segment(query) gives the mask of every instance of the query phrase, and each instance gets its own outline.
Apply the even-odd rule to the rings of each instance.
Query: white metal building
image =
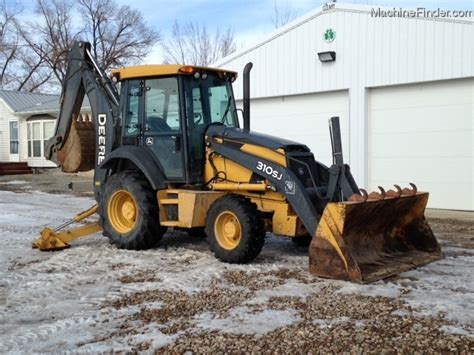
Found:
[[[465,210],[474,210],[474,140],[473,121],[474,91],[473,18],[439,18],[375,17],[370,6],[330,4],[305,15],[273,33],[259,43],[229,56],[220,61],[217,66],[241,72],[246,63],[252,61],[254,65],[251,75],[251,130],[289,138],[306,144],[312,149],[316,158],[326,164],[331,165],[331,148],[327,121],[332,116],[340,116],[345,159],[350,165],[359,186],[373,190],[379,185],[390,189],[394,183],[407,186],[409,182],[415,182],[421,190],[431,192],[429,207]],[[321,62],[317,55],[322,52],[335,52],[335,62]],[[242,98],[241,75],[234,87],[237,100]]]

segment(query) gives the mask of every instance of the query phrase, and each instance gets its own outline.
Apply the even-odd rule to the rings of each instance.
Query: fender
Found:
[[[104,171],[110,169],[114,169],[117,163],[122,159],[128,160],[134,163],[145,176],[154,190],[158,190],[166,188],[165,177],[158,162],[154,158],[147,150],[139,147],[129,146],[123,146],[116,149],[106,156],[99,168]]]

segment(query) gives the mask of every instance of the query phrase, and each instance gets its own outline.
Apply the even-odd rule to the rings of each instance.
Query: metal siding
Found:
[[[474,51],[472,43],[474,43],[474,32],[471,26],[463,26],[462,46],[463,50],[462,62],[463,68],[462,76],[470,76],[474,75],[473,72],[474,55],[473,54]]]
[[[357,181],[362,186],[367,186],[368,122],[367,91],[371,88],[474,76],[473,53],[473,21],[463,20],[399,18],[375,18],[370,16],[370,7],[336,4],[336,10],[313,12],[275,32],[255,47],[247,49],[223,59],[218,65],[241,73],[246,62],[254,61],[254,68],[251,75],[253,99],[340,90],[349,90],[350,120],[349,150],[346,154]],[[336,63],[320,63],[316,53],[330,50],[336,51]],[[336,39],[331,43],[326,43],[322,36],[327,27],[336,30]],[[235,86],[238,100],[242,97],[241,74]]]
[[[255,89],[255,97],[267,97],[299,93],[346,89],[356,84],[361,87],[380,86],[445,79],[474,75],[474,69],[472,63],[472,23],[446,20],[393,18],[372,18],[369,12],[353,11],[346,9],[339,9],[335,11],[324,12],[282,33],[246,53],[231,59],[224,59],[221,66],[241,72],[245,63],[252,60],[255,64],[253,74]],[[317,51],[335,50],[337,54],[337,62],[322,64],[317,57]],[[324,43],[323,34],[328,27],[336,30],[336,40],[331,43]],[[359,75],[365,71],[366,75]]]

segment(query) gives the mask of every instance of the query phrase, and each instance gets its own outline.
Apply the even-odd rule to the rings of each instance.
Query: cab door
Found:
[[[182,138],[180,103],[179,98],[178,77],[170,77],[168,78],[162,78],[143,80],[143,86],[142,135],[141,144],[147,149],[151,150],[157,158],[168,181],[172,181],[181,182],[185,180],[184,162],[183,136]]]

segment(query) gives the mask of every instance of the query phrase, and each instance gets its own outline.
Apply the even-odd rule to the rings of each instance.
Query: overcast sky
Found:
[[[239,49],[252,44],[260,39],[268,33],[273,31],[272,16],[274,12],[274,1],[283,10],[289,5],[295,18],[322,6],[326,1],[316,0],[253,0],[132,0],[115,0],[122,4],[126,4],[141,11],[147,23],[157,29],[165,38],[169,35],[173,23],[176,19],[183,23],[190,21],[203,23],[213,30],[217,28],[225,29],[228,25],[234,29],[236,42]],[[337,3],[351,3],[367,5],[382,5],[392,7],[397,7],[411,8],[424,7],[428,9],[473,10],[473,0],[420,0],[416,1],[402,0],[345,0]],[[7,2],[16,2],[22,5],[26,16],[32,16],[35,0],[7,0]],[[145,61],[149,63],[158,63],[161,58],[158,48]]]

